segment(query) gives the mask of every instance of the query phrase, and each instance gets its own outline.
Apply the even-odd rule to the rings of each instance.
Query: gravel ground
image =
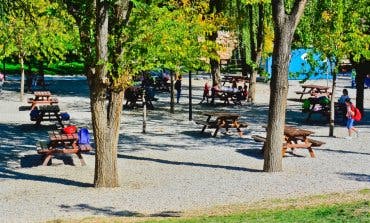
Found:
[[[295,155],[288,154],[283,160],[284,172],[271,174],[262,172],[263,158],[260,150],[262,145],[253,141],[250,136],[254,134],[266,134],[261,127],[267,121],[269,89],[268,84],[258,83],[256,104],[231,107],[199,105],[204,79],[194,80],[194,119],[204,119],[199,112],[213,110],[235,112],[241,114],[243,120],[251,124],[240,138],[235,131],[227,134],[219,133],[216,138],[211,137],[211,130],[202,135],[199,133],[201,128],[192,121],[188,121],[187,98],[184,96],[176,107],[176,115],[169,114],[169,96],[164,93],[158,95],[159,101],[154,103],[156,109],[148,112],[147,134],[141,134],[142,118],[142,109],[124,110],[121,125],[118,153],[118,163],[121,187],[112,189],[96,189],[92,187],[94,168],[94,153],[84,155],[87,165],[81,168],[78,158],[61,156],[53,159],[53,166],[39,166],[40,156],[36,154],[35,141],[47,139],[47,131],[55,129],[55,124],[46,122],[41,128],[35,128],[29,118],[29,111],[21,108],[27,104],[19,101],[17,78],[11,77],[5,84],[0,100],[0,222],[39,222],[61,218],[77,218],[89,216],[134,216],[138,215],[165,216],[178,216],[184,211],[229,204],[248,203],[276,198],[299,197],[316,194],[351,191],[370,187],[370,117],[370,90],[365,90],[365,106],[367,115],[358,127],[361,131],[360,137],[350,140],[344,139],[347,133],[344,127],[338,126],[335,131],[336,138],[328,138],[328,126],[323,123],[324,119],[317,114],[311,123],[304,122],[306,115],[300,112],[300,103],[288,100],[287,123],[296,125],[315,131],[313,138],[327,142],[323,146],[315,150],[317,158],[310,158],[307,150],[298,150]],[[50,91],[59,98],[61,109],[70,113],[74,124],[92,129],[89,108],[88,89],[84,77],[48,77]],[[290,81],[289,98],[299,98],[293,91],[301,89],[297,81]],[[342,88],[350,84],[350,79],[342,78],[338,80],[338,98]],[[184,95],[187,91],[187,78],[183,78]],[[326,85],[326,81],[311,81],[310,83]],[[354,97],[355,89],[349,89],[350,96]],[[64,165],[69,161],[73,161],[76,165]],[[29,94],[25,98],[33,96]]]

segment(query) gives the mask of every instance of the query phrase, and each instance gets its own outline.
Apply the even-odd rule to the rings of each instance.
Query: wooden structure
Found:
[[[288,149],[291,149],[293,154],[295,149],[306,149],[309,151],[311,158],[315,158],[315,154],[313,148],[314,147],[319,147],[326,143],[316,140],[314,140],[307,137],[315,132],[297,128],[296,127],[286,126],[284,129],[284,142],[282,146],[282,156],[284,157]],[[252,138],[257,142],[263,142],[264,144],[262,149],[264,150],[265,148],[266,138],[261,136],[256,135],[252,135]]]
[[[224,88],[221,90],[212,90],[212,92],[211,96],[207,96],[207,101],[208,103],[208,98],[211,98],[211,104],[214,104],[215,99],[219,99],[224,105],[228,105],[232,104],[229,102],[233,102],[234,105],[242,105],[242,100],[243,93],[240,91],[236,89],[228,88]]]
[[[33,98],[29,98],[27,101],[27,103],[31,104],[31,110],[32,110],[37,107],[35,106],[42,105],[51,105],[59,103],[57,98],[52,98],[51,95],[50,91],[35,91],[34,94],[35,97]]]
[[[142,87],[134,86],[127,88],[125,92],[125,96],[126,102],[125,106],[129,108],[141,107],[143,103],[139,104],[138,103],[138,102],[142,102],[143,89]],[[154,109],[154,107],[152,103],[152,99],[151,98],[145,90],[145,102],[148,109]]]
[[[331,88],[330,87],[318,85],[302,85],[303,90],[301,91],[295,91],[296,94],[300,95],[299,101],[300,100],[302,100],[303,96],[303,95],[307,94],[311,95],[314,94],[314,91],[317,91],[318,94],[324,94],[328,95],[331,93],[327,91]]]
[[[44,121],[56,121],[61,125],[59,126],[64,127],[64,125],[61,118],[59,113],[60,111],[60,109],[58,105],[45,105],[41,106],[38,106],[37,112],[38,110],[38,114],[36,117],[32,117],[31,115],[31,121],[36,121],[36,126],[38,126]]]
[[[92,148],[90,144],[78,144],[78,133],[69,134],[65,134],[58,131],[52,131],[48,132],[49,136],[49,143],[39,141],[36,145],[37,147],[37,153],[43,155],[43,163],[42,165],[46,166],[51,161],[54,154],[76,154],[78,157],[82,165],[86,165],[81,153],[92,151]]]
[[[240,128],[246,128],[248,125],[248,123],[243,123],[238,120],[240,116],[239,114],[220,112],[206,112],[202,114],[207,117],[206,121],[196,121],[197,124],[203,125],[201,132],[202,134],[208,128],[213,128],[216,130],[213,134],[214,137],[216,137],[218,132],[221,128],[225,128],[228,132],[230,128],[236,128],[238,132],[238,134],[242,137],[243,133]],[[210,120],[213,118],[214,116],[214,120]]]
[[[323,116],[329,121],[330,117],[330,105],[328,104],[320,104],[320,102],[321,98],[309,98],[310,104],[311,104],[310,109],[306,112],[308,112],[308,115],[306,119],[307,123],[311,118],[312,114],[317,113],[322,115]]]
[[[249,83],[249,78],[245,76],[226,75],[224,75],[221,79],[221,83],[223,87],[226,83],[233,83],[235,81],[238,83],[247,83],[245,82]]]

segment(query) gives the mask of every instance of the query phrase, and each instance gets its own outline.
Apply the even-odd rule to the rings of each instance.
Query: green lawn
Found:
[[[84,72],[83,67],[84,67],[83,63],[79,62],[65,62],[61,61],[51,64],[44,64],[44,70],[45,74],[58,75],[66,75],[83,74]],[[5,68],[5,73],[8,74],[19,74],[20,72],[20,64],[14,63],[6,63]],[[0,62],[0,71],[2,72],[4,68],[3,64],[4,63]],[[36,75],[38,71],[36,67],[33,67],[32,70]],[[26,67],[25,65],[25,69],[28,69],[27,65]]]
[[[322,223],[329,222],[370,222],[370,216],[369,201],[362,201],[354,203],[331,205],[324,205],[313,208],[290,209],[280,210],[273,210],[253,211],[245,213],[229,215],[230,216],[222,216],[202,217],[179,219],[153,220],[145,221],[143,222],[178,223],[222,223],[220,222],[227,223],[248,222],[269,223],[273,222],[279,223],[308,222],[318,222]]]

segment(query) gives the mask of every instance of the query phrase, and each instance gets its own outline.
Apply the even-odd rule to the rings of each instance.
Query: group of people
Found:
[[[214,83],[212,88],[210,88],[208,81],[205,83],[203,91],[203,95],[202,99],[200,103],[202,103],[206,100],[209,101],[206,99],[210,98],[212,99],[211,102],[213,104],[216,97],[220,96],[220,92],[224,91],[228,91],[236,93],[235,94],[236,100],[239,101],[246,100],[248,96],[248,87],[246,83],[242,86],[238,86],[236,81],[234,80],[232,84],[231,88],[224,88],[220,87],[218,83]]]
[[[359,130],[354,127],[355,118],[354,118],[356,114],[356,109],[351,100],[348,94],[348,90],[347,89],[343,89],[342,95],[339,99],[338,101],[339,109],[341,109],[343,111],[345,124],[348,131],[348,139],[351,139],[352,135],[352,132],[355,132],[358,138],[359,134]]]

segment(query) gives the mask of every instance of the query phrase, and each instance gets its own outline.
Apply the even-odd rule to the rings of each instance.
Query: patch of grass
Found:
[[[225,216],[216,216],[175,219],[153,220],[143,221],[147,223],[195,223],[209,223],[224,222],[222,223],[251,222],[267,223],[274,222],[279,223],[308,222],[370,222],[370,214],[369,201],[362,201],[348,204],[324,205],[316,207],[293,209],[271,210],[253,211]]]
[[[363,189],[358,192],[361,194],[370,194],[370,189]]]
[[[54,75],[70,75],[83,74],[84,72],[84,67],[83,63],[79,62],[67,62],[62,61],[51,64],[44,64],[44,72],[45,74]],[[6,74],[19,74],[20,72],[20,64],[16,63],[7,63],[6,62],[5,67]],[[35,65],[33,68],[32,66],[32,72],[36,74],[38,73],[38,69]],[[2,62],[0,62],[0,69],[2,72],[4,67]],[[25,70],[29,69],[28,68],[26,64],[25,66]]]

